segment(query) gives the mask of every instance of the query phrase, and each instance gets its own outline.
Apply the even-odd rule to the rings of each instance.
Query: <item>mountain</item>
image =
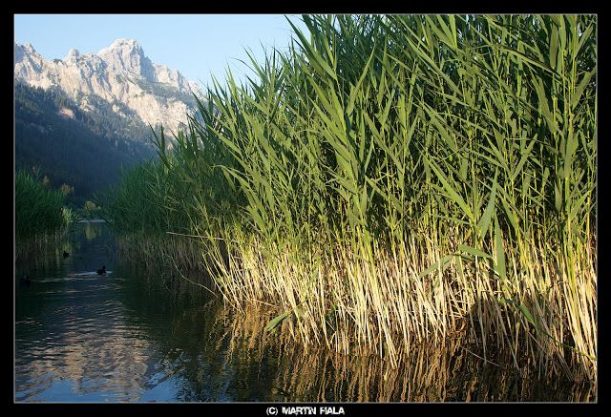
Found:
[[[144,53],[143,49],[135,40],[125,39],[117,39],[109,46],[101,50],[96,54],[81,54],[75,49],[71,49],[63,60],[46,60],[29,44],[23,45],[15,44],[15,79],[34,87],[39,87],[46,90],[53,87],[59,88],[84,111],[96,111],[103,104],[108,105],[117,114],[126,119],[136,119],[148,125],[156,126],[160,124],[174,133],[187,124],[187,114],[193,114],[196,107],[193,93],[201,97],[201,91],[196,83],[186,80],[179,72],[164,65],[154,64]]]
[[[141,46],[134,40],[118,39],[95,54],[82,54],[72,48],[63,60],[46,60],[29,44],[23,45],[15,44],[14,66],[15,86],[15,160],[17,169],[34,170],[49,178],[51,185],[58,187],[65,183],[73,187],[72,202],[79,204],[96,192],[117,182],[122,170],[155,156],[151,127],[157,129],[160,124],[168,131],[175,133],[186,125],[189,115],[195,113],[196,101],[192,94],[202,95],[198,86],[167,66],[155,64],[145,55]]]
[[[15,87],[15,161],[17,170],[35,171],[49,179],[51,186],[58,188],[64,183],[74,188],[68,199],[75,205],[80,206],[96,192],[117,183],[122,170],[154,157],[155,152],[150,140],[152,136],[151,130],[143,124],[126,124],[125,120],[109,109],[105,111],[85,112],[61,90],[57,88],[42,89],[18,82]]]

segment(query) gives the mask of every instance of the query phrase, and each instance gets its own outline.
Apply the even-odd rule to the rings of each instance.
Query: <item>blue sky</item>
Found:
[[[243,80],[249,70],[235,58],[246,60],[245,48],[251,48],[257,57],[263,57],[262,46],[283,49],[289,44],[292,30],[284,15],[176,15],[172,14],[158,15],[64,15],[15,15],[15,42],[22,44],[29,43],[46,59],[63,59],[71,47],[78,49],[81,54],[95,52],[111,44],[117,38],[137,39],[145,53],[154,63],[163,64],[178,70],[189,79],[205,84],[211,81],[211,73],[221,80],[225,78],[225,69],[229,64],[237,78]],[[290,20],[300,27],[304,27],[298,15],[289,15]]]

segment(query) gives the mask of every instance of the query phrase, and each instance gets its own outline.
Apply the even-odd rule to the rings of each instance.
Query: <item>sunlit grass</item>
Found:
[[[285,332],[304,345],[324,345],[343,354],[374,352],[392,361],[415,341],[442,340],[467,325],[486,357],[498,350],[509,351],[517,368],[526,362],[573,376],[583,374],[595,379],[597,347],[596,246],[596,18],[591,16],[304,16],[309,35],[295,29],[295,41],[288,53],[271,52],[263,63],[251,62],[257,76],[246,85],[237,85],[229,73],[227,85],[215,84],[199,107],[203,122],[192,120],[188,132],[179,134],[173,152],[167,152],[164,134],[159,135],[160,163],[127,177],[110,217],[127,230],[150,228],[199,236],[205,247],[203,258],[226,302],[241,311],[253,303],[263,304],[276,313],[266,330]]]

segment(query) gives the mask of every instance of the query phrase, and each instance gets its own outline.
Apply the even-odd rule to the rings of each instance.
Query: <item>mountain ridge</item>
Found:
[[[32,87],[25,83],[17,82],[15,86],[15,169],[31,172],[38,172],[49,179],[52,186],[57,188],[63,184],[73,187],[73,193],[69,196],[69,200],[79,206],[93,194],[117,183],[122,170],[132,167],[155,157],[156,152],[152,142],[152,133],[149,127],[134,119],[128,124],[112,110],[106,102],[99,103],[100,111],[84,112],[56,86],[45,90],[39,87]]]
[[[46,90],[53,87],[59,88],[84,111],[96,110],[94,102],[99,98],[113,106],[116,112],[124,118],[134,117],[121,110],[123,106],[130,110],[146,124],[154,126],[162,125],[174,133],[186,126],[189,115],[193,114],[197,106],[193,94],[201,97],[202,93],[198,84],[188,80],[177,70],[171,69],[165,65],[153,63],[146,55],[141,45],[134,39],[119,38],[96,53],[81,54],[77,49],[70,49],[64,59],[47,60],[30,44],[15,44],[14,72],[16,80],[24,82],[33,87],[39,87]]]

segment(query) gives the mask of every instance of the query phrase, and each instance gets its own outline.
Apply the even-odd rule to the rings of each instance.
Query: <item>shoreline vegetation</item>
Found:
[[[281,388],[277,394],[282,396],[276,400],[293,401],[331,401],[340,397],[348,401],[413,402],[481,401],[530,401],[535,398],[542,398],[540,392],[553,393],[549,401],[560,401],[587,402],[596,399],[596,386],[583,378],[570,382],[551,373],[545,374],[526,369],[522,373],[514,368],[509,352],[498,352],[497,356],[484,361],[477,353],[477,341],[469,340],[464,334],[451,336],[437,342],[427,341],[412,346],[408,355],[401,355],[396,362],[373,355],[343,355],[326,349],[293,343],[289,334],[284,337],[265,337],[264,323],[258,314],[266,315],[265,311],[255,309],[237,315],[220,306],[221,315],[216,320],[217,331],[227,336],[228,354],[238,364],[245,362],[261,364],[261,368],[268,369],[270,365],[276,368],[276,386]],[[302,370],[296,375],[294,369]]]
[[[170,151],[162,129],[157,138],[159,161],[145,164],[128,173],[101,206],[114,228],[127,236],[154,236],[140,247],[151,255],[157,245],[169,255],[182,252],[189,266],[214,279],[214,289],[240,317],[254,305],[264,305],[271,316],[263,329],[303,346],[323,346],[342,355],[377,355],[398,365],[400,356],[417,344],[441,342],[463,331],[480,346],[482,358],[494,357],[496,352],[508,353],[516,369],[534,368],[545,374],[597,380],[596,164],[596,24],[596,16],[479,16],[303,16],[309,35],[294,29],[294,42],[287,52],[271,51],[263,62],[250,61],[255,77],[238,86],[229,72],[226,85],[215,82],[199,105],[200,121],[192,118],[187,132],[179,132]],[[175,245],[181,235],[198,249],[200,257]],[[170,242],[153,244],[149,242],[173,232]]]
[[[56,190],[49,187],[47,178],[40,179],[37,173],[31,174],[25,171],[21,170],[15,173],[15,224],[16,258],[37,258],[36,254],[57,252],[65,234],[75,218],[73,211],[64,205],[68,187]]]

